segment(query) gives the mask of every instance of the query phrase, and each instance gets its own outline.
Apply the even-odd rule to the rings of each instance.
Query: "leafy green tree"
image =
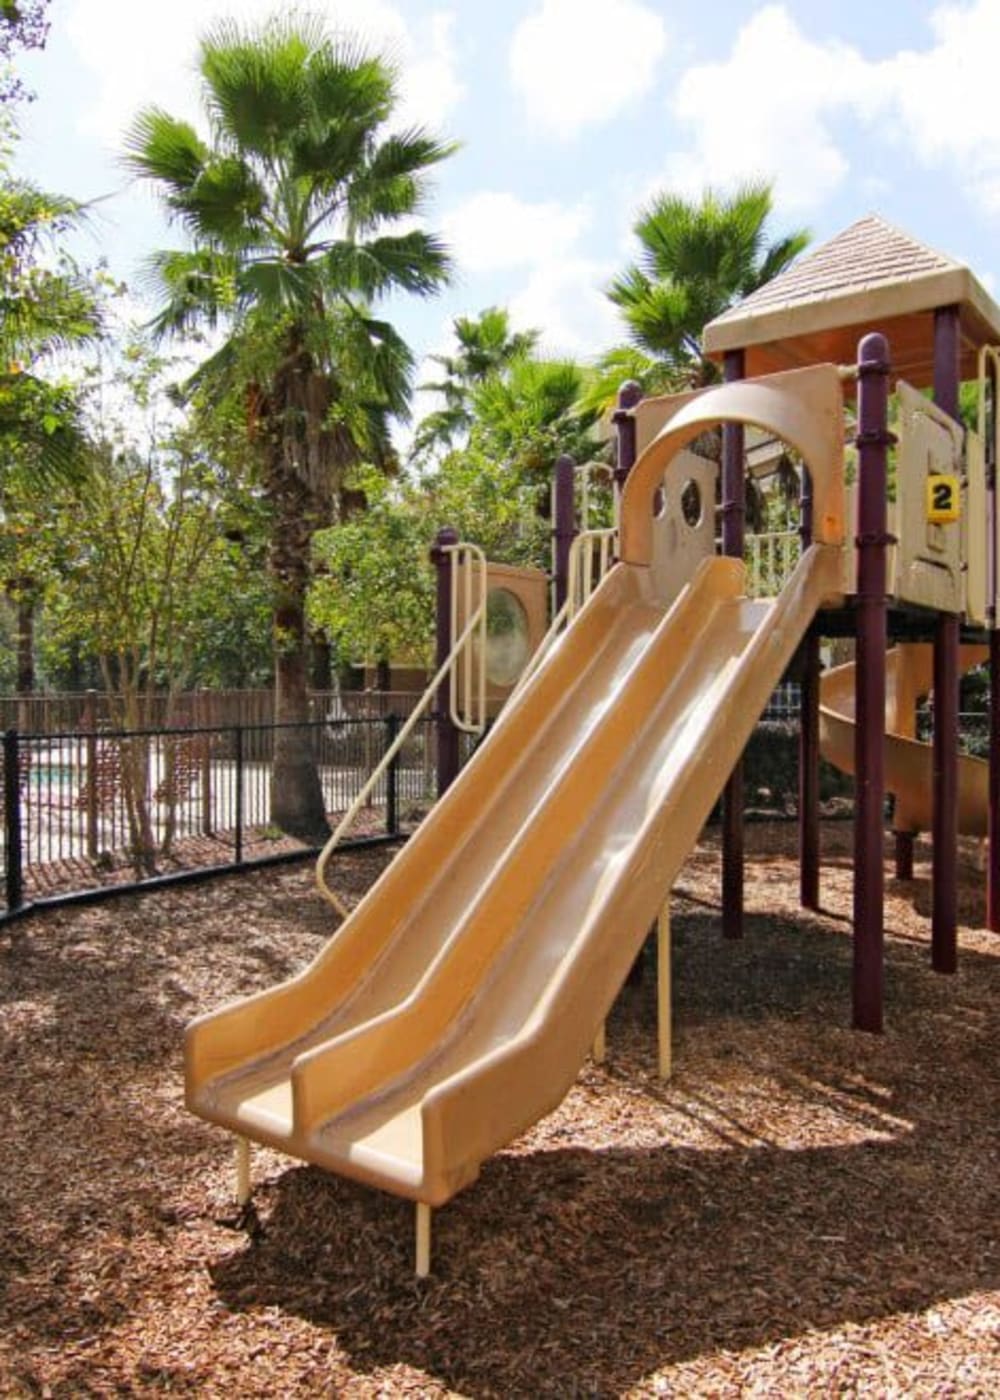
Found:
[[[59,248],[60,237],[79,223],[83,212],[73,200],[47,193],[5,170],[0,171],[0,583],[17,616],[17,689],[25,693],[34,689],[35,615],[42,587],[43,545],[52,491],[83,480],[88,446],[81,422],[79,386],[52,374],[53,359],[59,352],[93,343],[101,334],[100,295],[95,279],[85,276]]]
[[[348,521],[316,534],[315,551],[323,566],[312,587],[309,603],[311,620],[332,639],[342,663],[372,665],[407,656],[430,662],[435,594],[428,553],[434,530],[426,497],[407,483],[392,483],[369,466],[352,475],[351,485],[364,492],[367,508]]]
[[[152,107],[138,114],[127,139],[127,165],[159,188],[169,212],[189,235],[190,247],[157,253],[152,270],[163,301],[155,326],[162,333],[206,330],[227,337],[197,373],[197,381],[208,394],[243,394],[248,436],[270,517],[270,569],[274,591],[276,718],[289,727],[279,730],[272,788],[272,818],[286,830],[309,839],[321,838],[328,827],[308,731],[294,726],[307,720],[305,600],[310,576],[310,538],[318,527],[329,524],[345,469],[360,460],[388,459],[388,417],[407,415],[413,356],[394,328],[372,308],[390,292],[430,295],[445,282],[450,266],[441,242],[419,227],[390,231],[419,210],[428,172],[453,149],[418,130],[388,132],[396,94],[392,68],[345,39],[330,39],[319,22],[297,17],[250,30],[225,21],[202,41],[199,58],[210,138],[204,141],[191,124]]]
[[[641,245],[640,258],[613,281],[608,294],[621,311],[634,344],[652,360],[660,362],[673,378],[676,387],[713,382],[718,373],[702,352],[701,336],[705,325],[732,305],[772,279],[806,247],[810,236],[802,229],[770,242],[767,227],[772,210],[772,187],[763,182],[744,184],[729,198],[709,190],[695,203],[667,193],[657,196],[641,213],[633,229]]]
[[[473,397],[476,388],[509,368],[514,361],[527,357],[534,351],[540,334],[535,330],[511,332],[508,311],[492,306],[480,313],[478,317],[456,317],[453,322],[453,330],[458,349],[455,354],[430,356],[445,372],[440,380],[419,385],[421,390],[437,392],[445,398],[443,407],[425,416],[420,422],[414,441],[412,454],[416,459],[440,449],[450,449],[467,439],[474,418]]]

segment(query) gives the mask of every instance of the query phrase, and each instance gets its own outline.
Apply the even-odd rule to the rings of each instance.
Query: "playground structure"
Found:
[[[741,752],[774,687],[797,656],[801,683],[801,903],[819,908],[818,769],[820,747],[856,775],[853,1024],[869,1032],[882,1029],[884,794],[896,792],[897,868],[905,875],[915,831],[930,825],[934,839],[933,966],[955,968],[957,828],[988,829],[989,927],[1000,929],[1000,703],[991,686],[991,765],[959,763],[956,730],[962,625],[997,679],[997,380],[1000,313],[968,271],[869,218],[809,256],[706,329],[706,349],[723,361],[724,384],[648,402],[623,391],[618,418],[618,530],[587,532],[571,544],[557,618],[486,740],[457,777],[439,744],[443,796],[427,820],[310,966],[294,979],[192,1022],[186,1042],[186,1099],[191,1110],[237,1134],[240,1198],[249,1196],[249,1138],[416,1202],[418,1274],[429,1271],[431,1211],[475,1179],[484,1160],[560,1102],[592,1046],[653,921],[659,924],[660,1073],[670,1072],[669,897],[673,880],[723,791],[723,927],[728,937],[741,934],[743,878]],[[752,425],[788,445],[802,465],[802,554],[776,598],[748,597],[744,558],[744,432]],[[483,662],[485,561],[446,538],[437,552],[449,586],[439,592],[439,668],[428,694],[450,688],[447,722],[474,726],[475,667]],[[958,422],[958,383],[971,364],[980,377],[980,433],[963,434]],[[854,636],[855,662],[819,680],[822,635]],[[915,699],[934,684],[934,752],[912,742]],[[693,441],[722,424],[722,467],[690,450]],[[886,479],[895,445],[896,533],[890,532]],[[857,481],[846,483],[844,435],[857,442]],[[722,556],[716,554],[713,506],[721,474]],[[898,443],[887,422],[891,387],[900,401]],[[331,847],[319,863],[320,889],[337,904],[327,881]],[[845,417],[845,396],[857,395],[856,424]],[[916,391],[931,383],[934,404]]]

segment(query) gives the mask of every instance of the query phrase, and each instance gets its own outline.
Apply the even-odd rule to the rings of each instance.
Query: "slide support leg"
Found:
[[[249,1140],[242,1136],[237,1136],[235,1140],[235,1194],[238,1205],[242,1207],[248,1204],[251,1196],[250,1149]]]
[[[670,904],[668,898],[657,920],[657,992],[658,1014],[658,1073],[661,1080],[670,1079],[672,1071],[672,997]]]
[[[417,1202],[415,1214],[416,1237],[415,1242],[415,1271],[418,1278],[425,1278],[430,1274],[432,1206],[422,1202]]]

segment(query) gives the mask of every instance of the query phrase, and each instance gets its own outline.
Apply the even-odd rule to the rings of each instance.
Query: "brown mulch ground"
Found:
[[[257,1151],[255,1208],[242,1220],[230,1202],[231,1149],[223,1134],[183,1112],[179,1042],[191,1014],[286,976],[314,952],[331,927],[306,865],[32,917],[0,942],[0,1041],[4,1078],[0,1168],[0,1393],[19,1395],[239,1394],[276,1396],[795,1395],[995,1395],[1000,1392],[1000,938],[984,933],[982,877],[971,863],[963,872],[961,972],[950,979],[929,972],[927,864],[913,886],[888,885],[887,1034],[876,1038],[849,1031],[850,827],[825,828],[824,915],[804,916],[795,905],[794,826],[751,826],[746,940],[728,945],[719,936],[717,849],[711,838],[688,861],[674,906],[676,1075],[667,1086],[656,1081],[654,976],[624,992],[609,1025],[609,1062],[587,1067],[561,1108],[484,1168],[480,1181],[435,1217],[435,1276],[421,1284],[411,1275],[412,1209],[402,1202]],[[387,854],[371,851],[350,858],[354,889],[366,886]]]

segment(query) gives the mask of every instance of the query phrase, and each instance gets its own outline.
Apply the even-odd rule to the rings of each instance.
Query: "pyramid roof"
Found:
[[[712,358],[721,359],[727,350],[744,349],[748,376],[826,361],[849,364],[855,360],[858,340],[869,331],[880,330],[888,337],[894,372],[919,386],[931,383],[933,372],[933,312],[940,307],[957,305],[961,312],[963,377],[974,377],[979,346],[1000,343],[1000,310],[966,265],[925,245],[875,214],[868,214],[825,243],[803,255],[771,281],[712,321],[704,330],[704,347]]]

